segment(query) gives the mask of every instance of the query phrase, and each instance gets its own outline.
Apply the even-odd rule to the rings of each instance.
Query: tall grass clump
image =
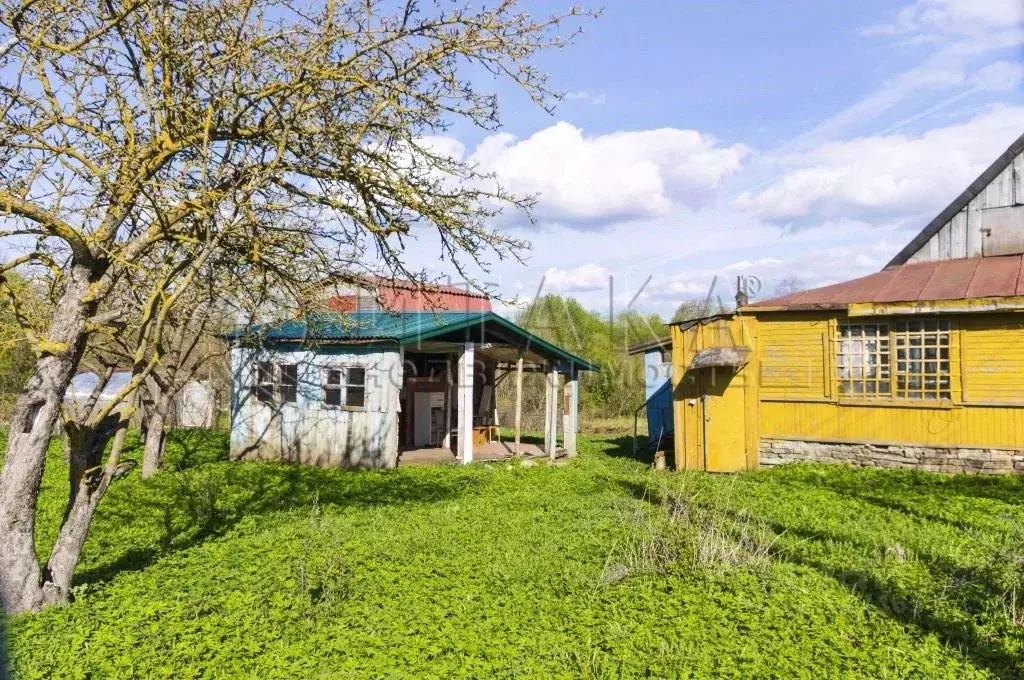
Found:
[[[675,571],[702,572],[727,569],[760,569],[770,564],[778,536],[764,521],[735,503],[730,490],[704,485],[686,475],[680,475],[671,485],[663,482],[656,488],[647,487],[642,495],[642,502],[623,511],[623,521],[627,528],[627,537],[612,549],[602,576],[603,581],[612,582],[620,580],[631,574],[665,574]]]

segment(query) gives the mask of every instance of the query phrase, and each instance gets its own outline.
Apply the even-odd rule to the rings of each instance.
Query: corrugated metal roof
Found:
[[[345,314],[326,312],[302,318],[251,328],[248,334],[257,336],[265,343],[295,342],[360,344],[377,341],[394,342],[402,345],[431,339],[451,332],[486,324],[493,324],[521,338],[524,344],[538,351],[572,363],[585,370],[600,370],[596,365],[536,336],[494,312],[411,312],[397,313],[375,312],[356,312]],[[224,336],[230,339],[239,339],[247,335],[244,330],[236,330]]]
[[[864,303],[928,302],[995,297],[1010,297],[1024,295],[1024,255],[998,256],[906,264],[889,268],[862,278],[754,303],[748,306],[753,312],[760,308],[811,309],[841,309],[851,304]]]

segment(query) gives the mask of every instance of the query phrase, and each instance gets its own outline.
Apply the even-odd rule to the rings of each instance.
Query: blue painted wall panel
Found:
[[[645,396],[647,400],[647,407],[648,433],[649,439],[654,440],[660,435],[663,439],[672,435],[673,431],[672,397],[671,380],[671,363],[663,361],[662,353],[657,349],[644,354],[645,376]]]

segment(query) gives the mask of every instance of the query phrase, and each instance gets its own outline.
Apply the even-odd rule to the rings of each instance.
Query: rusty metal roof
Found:
[[[842,309],[851,304],[864,303],[927,302],[968,299],[1024,296],[1024,255],[998,256],[904,264],[888,268],[868,276],[837,284],[795,293],[749,305],[751,311],[763,308],[803,310],[812,309]]]

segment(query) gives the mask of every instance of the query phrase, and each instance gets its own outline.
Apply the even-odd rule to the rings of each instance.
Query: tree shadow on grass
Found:
[[[913,557],[923,565],[937,584],[956,589],[959,601],[940,607],[916,589],[900,583],[894,578],[885,579],[868,569],[845,563],[833,563],[816,556],[834,549],[837,544],[851,545],[864,558],[884,559],[879,545],[866,543],[846,533],[835,531],[816,531],[793,527],[770,520],[762,520],[777,536],[786,534],[798,540],[776,552],[776,559],[811,569],[834,580],[850,592],[905,626],[916,628],[935,635],[946,644],[961,651],[976,666],[987,670],[999,678],[1021,678],[1021,658],[1007,650],[998,640],[980,630],[980,623],[994,623],[980,620],[982,612],[991,612],[993,603],[1001,598],[1005,590],[984,571],[958,564],[950,559],[919,548],[913,549]]]
[[[186,469],[181,472],[166,471],[149,480],[128,479],[112,487],[97,513],[84,566],[76,575],[75,585],[105,582],[124,572],[143,569],[161,557],[184,550],[231,531],[247,518],[265,518],[269,524],[273,513],[313,507],[362,508],[391,505],[436,503],[457,497],[486,482],[482,478],[456,470],[428,469],[382,470],[378,471],[329,469],[281,463],[243,463],[227,462]],[[186,452],[179,460],[194,461],[195,452]]]
[[[641,437],[637,444],[636,452],[634,454],[634,441],[632,436],[624,435],[616,437],[602,437],[597,440],[602,446],[602,454],[614,458],[627,458],[648,465],[653,462],[655,451],[649,447],[645,446],[646,440]]]
[[[920,497],[951,499],[972,499],[996,501],[1012,505],[1024,505],[1024,476],[1013,474],[990,475],[968,474],[944,475],[913,470],[862,468],[848,466],[830,465],[827,472],[822,472],[822,464],[793,464],[775,468],[769,473],[779,482],[791,485],[829,488],[845,495],[863,497],[915,498]]]

